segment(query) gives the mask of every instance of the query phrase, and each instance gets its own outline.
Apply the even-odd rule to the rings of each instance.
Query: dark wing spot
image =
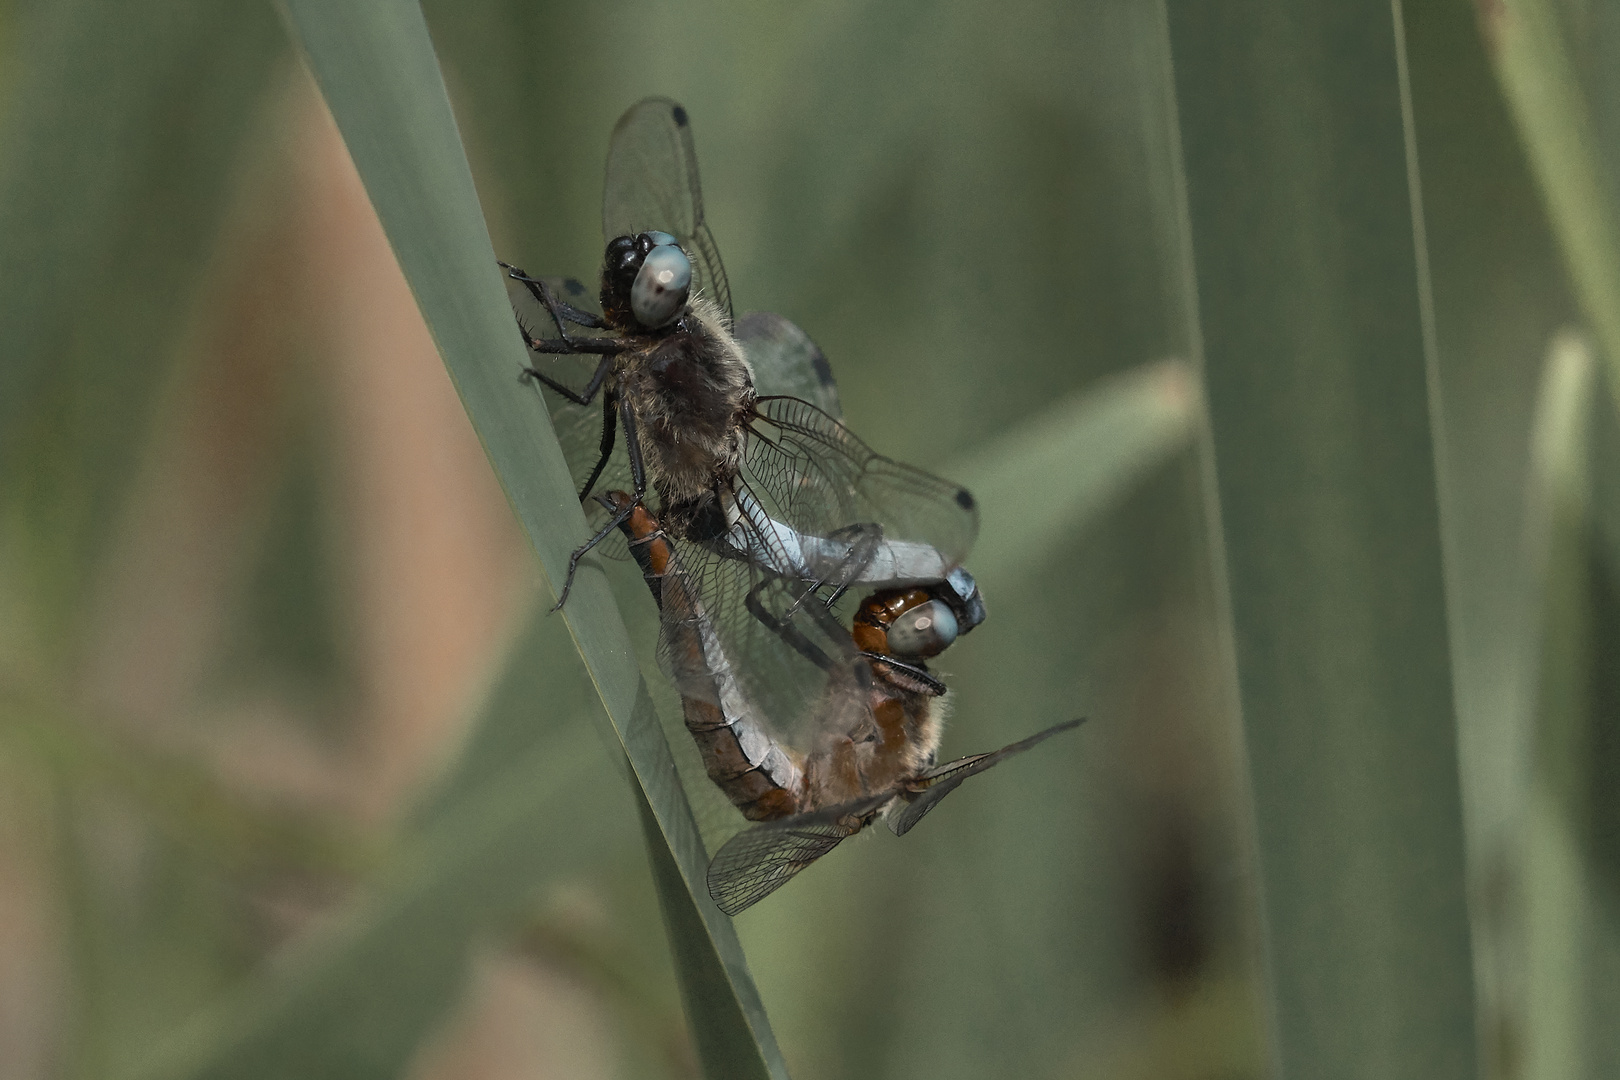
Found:
[[[835,381],[829,364],[825,356],[819,349],[815,347],[812,357],[812,365],[817,377],[819,384],[825,387],[834,385]]]
[[[570,295],[579,296],[586,290],[583,285],[577,278],[567,278],[564,283],[566,289]]]
[[[675,122],[679,127],[685,127],[688,122],[688,116],[683,106],[676,104],[673,108],[672,114]]]
[[[960,507],[965,510],[972,511],[976,505],[974,497],[965,489],[958,489],[955,496],[955,500]]]

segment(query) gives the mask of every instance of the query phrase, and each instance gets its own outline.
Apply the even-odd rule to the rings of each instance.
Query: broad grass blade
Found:
[[[1276,1067],[1283,1076],[1457,1078],[1476,1075],[1476,1038],[1457,755],[1430,393],[1435,362],[1398,5],[1234,2],[1210,5],[1177,1],[1167,4],[1199,334],[1210,416],[1212,470],[1256,816]]]

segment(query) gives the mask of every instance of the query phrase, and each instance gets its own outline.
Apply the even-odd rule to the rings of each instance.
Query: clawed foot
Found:
[[[527,272],[503,261],[497,260],[499,266],[506,270],[510,278],[517,281],[534,284],[539,284],[538,280],[533,278],[527,274]]]

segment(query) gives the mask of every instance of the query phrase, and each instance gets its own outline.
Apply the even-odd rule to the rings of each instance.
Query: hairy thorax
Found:
[[[880,677],[873,680],[858,721],[845,730],[827,731],[822,742],[804,761],[805,791],[799,810],[825,808],[897,788],[932,764],[939,743],[946,706],[945,698],[903,689]]]
[[[745,356],[709,306],[695,302],[682,327],[623,359],[618,374],[618,392],[629,402],[637,420],[641,446],[648,475],[666,507],[698,500],[729,483],[740,465],[743,447],[742,427],[751,413],[754,397],[752,377]]]

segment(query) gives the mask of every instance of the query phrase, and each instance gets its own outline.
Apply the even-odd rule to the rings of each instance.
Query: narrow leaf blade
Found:
[[[554,585],[560,581],[570,551],[587,532],[566,467],[543,410],[519,390],[517,375],[527,361],[513,323],[458,133],[421,11],[413,0],[334,4],[289,0],[283,8],[331,109],[447,367],[510,500]],[[748,1033],[749,1047],[731,1047],[730,1061],[748,1060],[747,1075],[786,1077],[786,1072],[733,928],[708,899],[703,883],[706,855],[624,627],[601,572],[586,566],[578,578],[564,617],[699,915],[708,948],[733,985],[729,998],[694,998],[705,1009],[740,1010],[741,1018],[726,1030]],[[682,978],[705,979],[704,973],[682,972]]]

